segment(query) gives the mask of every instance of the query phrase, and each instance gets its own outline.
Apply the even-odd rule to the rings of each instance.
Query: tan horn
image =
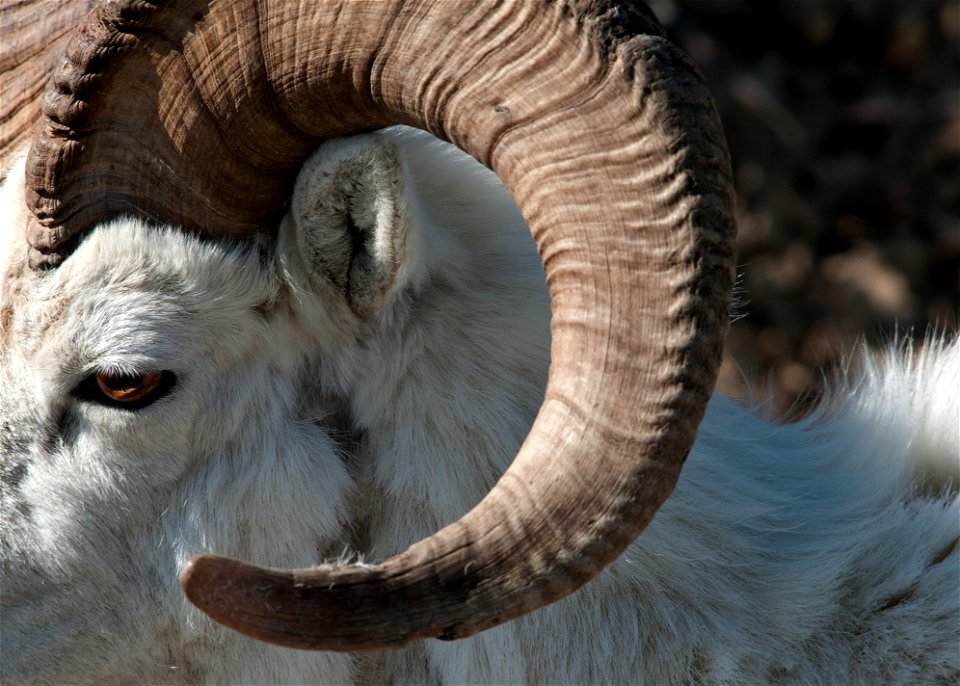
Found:
[[[0,180],[5,178],[15,158],[28,141],[40,114],[41,96],[59,57],[63,54],[65,45],[93,4],[92,0],[75,0],[53,3],[42,0],[0,3]]]
[[[44,104],[48,116],[34,142],[28,170],[36,221],[29,233],[36,265],[54,265],[94,222],[129,211],[205,233],[238,235],[275,226],[300,163],[320,139],[400,123],[416,125],[458,145],[494,170],[503,180],[527,219],[546,268],[552,303],[552,362],[544,405],[512,466],[479,505],[454,524],[379,565],[270,571],[211,556],[196,557],[181,578],[189,599],[218,621],[261,639],[295,647],[338,650],[382,649],[425,637],[464,637],[557,600],[598,574],[642,531],[675,484],[715,381],[732,283],[734,225],[728,156],[718,118],[696,68],[667,40],[648,9],[610,0],[425,2],[183,1],[174,3],[106,2],[86,23]]]

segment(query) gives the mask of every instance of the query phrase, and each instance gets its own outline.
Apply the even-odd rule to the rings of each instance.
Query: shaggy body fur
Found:
[[[276,566],[304,566],[346,554],[382,559],[457,518],[483,496],[514,455],[540,403],[549,356],[549,307],[541,268],[521,218],[495,179],[472,161],[417,133],[395,131],[329,144],[305,166],[277,244],[206,243],[174,231],[121,220],[96,230],[59,270],[39,276],[24,268],[20,231],[22,177],[11,173],[2,200],[0,319],[0,454],[3,466],[2,682],[72,682],[403,683],[951,683],[960,678],[958,499],[960,345],[933,341],[921,352],[902,350],[866,362],[862,375],[836,389],[830,409],[798,424],[772,424],[725,396],[714,396],[676,491],[641,538],[596,580],[561,603],[461,642],[422,642],[400,651],[362,656],[297,652],[260,644],[213,624],[182,600],[176,579],[188,556],[206,550]],[[73,390],[96,369],[171,370],[178,376],[173,392],[140,411],[117,410],[78,398]]]

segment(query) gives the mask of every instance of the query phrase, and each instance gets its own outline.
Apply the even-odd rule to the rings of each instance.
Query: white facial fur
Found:
[[[839,414],[797,425],[772,426],[726,398],[714,398],[676,492],[636,544],[584,591],[537,613],[462,642],[425,642],[400,651],[364,656],[294,652],[257,643],[212,624],[182,600],[175,580],[189,555],[207,550],[274,566],[304,566],[342,555],[388,556],[457,517],[478,501],[510,461],[539,407],[549,358],[549,308],[541,268],[521,218],[496,179],[469,159],[419,133],[393,130],[326,145],[305,164],[277,242],[211,242],[122,219],[97,229],[58,270],[34,275],[23,267],[21,177],[11,173],[0,200],[0,390],[3,572],[0,662],[4,682],[419,682],[576,683],[928,681],[952,678],[960,668],[957,644],[957,430],[960,345],[931,344],[929,353],[890,357],[838,393]],[[75,396],[84,379],[101,368],[172,371],[177,383],[167,395],[137,412],[108,408]]]

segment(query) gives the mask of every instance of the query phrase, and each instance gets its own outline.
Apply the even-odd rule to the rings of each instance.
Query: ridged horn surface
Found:
[[[466,636],[557,600],[595,576],[641,532],[673,487],[714,383],[725,328],[734,259],[730,172],[723,135],[711,101],[693,65],[667,41],[648,10],[607,0],[433,2],[205,2],[186,0],[161,7],[134,1],[106,3],[89,18],[45,102],[46,120],[37,131],[28,171],[36,220],[29,233],[35,264],[56,264],[92,224],[115,213],[134,212],[213,235],[271,229],[282,212],[300,162],[321,139],[399,123],[421,126],[467,151],[500,175],[527,219],[545,265],[552,302],[552,363],[543,406],[514,463],[483,501],[460,520],[382,564],[305,570],[266,570],[212,556],[196,557],[181,578],[188,597],[216,620],[263,640],[301,648],[351,650],[393,647],[417,638]]]
[[[20,0],[0,2],[0,180],[6,177],[16,155],[27,142],[40,115],[40,102],[43,91],[68,40],[92,5],[94,0],[72,0],[68,2],[50,2],[46,0]]]

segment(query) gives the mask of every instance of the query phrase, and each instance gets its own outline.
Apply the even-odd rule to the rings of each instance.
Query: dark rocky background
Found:
[[[898,337],[922,339],[931,324],[956,331],[960,287],[960,1],[951,0],[656,0],[651,3],[672,36],[699,64],[717,100],[731,148],[738,195],[741,317],[733,324],[727,349],[749,378],[774,415],[802,413],[863,340],[875,346]]]

